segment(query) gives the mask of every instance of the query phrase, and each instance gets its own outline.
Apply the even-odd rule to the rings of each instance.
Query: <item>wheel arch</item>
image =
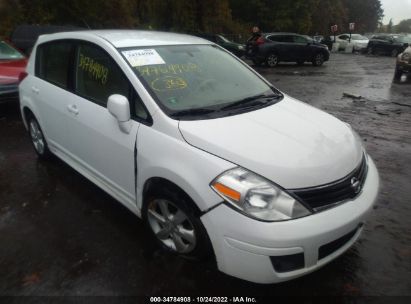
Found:
[[[192,204],[191,206],[196,216],[200,217],[203,213],[195,202],[185,190],[181,187],[175,183],[166,178],[155,176],[157,177],[152,177],[146,180],[143,187],[142,194],[142,208],[147,203],[150,196],[163,189],[167,189],[175,192],[179,195],[183,196],[186,200]]]

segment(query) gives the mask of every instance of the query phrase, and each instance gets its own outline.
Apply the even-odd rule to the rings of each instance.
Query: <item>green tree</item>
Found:
[[[396,26],[395,27],[396,32],[401,33],[411,33],[411,19],[406,19],[408,20],[403,20]]]

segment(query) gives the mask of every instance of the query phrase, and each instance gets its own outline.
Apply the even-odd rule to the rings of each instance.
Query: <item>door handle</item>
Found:
[[[68,111],[76,115],[78,115],[79,111],[76,105],[72,104],[73,105],[68,105],[67,108]]]
[[[36,87],[33,86],[31,89],[32,89],[32,92],[36,93],[34,94],[39,94],[39,92],[40,90]]]

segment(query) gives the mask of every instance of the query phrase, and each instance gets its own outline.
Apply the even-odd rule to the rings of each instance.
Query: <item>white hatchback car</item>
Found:
[[[27,69],[27,75],[20,85],[21,112],[35,149],[41,159],[54,154],[107,192],[145,221],[161,246],[185,256],[200,257],[215,255],[218,267],[224,273],[253,282],[271,283],[289,280],[316,270],[345,252],[359,237],[367,214],[372,208],[378,194],[379,178],[374,163],[364,150],[360,139],[350,126],[332,116],[281,93],[246,64],[220,47],[201,38],[169,33],[138,31],[82,31],[41,36],[33,49]]]

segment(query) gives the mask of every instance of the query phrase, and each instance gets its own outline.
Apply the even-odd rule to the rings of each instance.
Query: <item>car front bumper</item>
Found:
[[[354,200],[348,201],[332,209],[299,219],[282,222],[267,223],[255,220],[243,215],[224,204],[220,205],[201,217],[202,221],[206,228],[213,246],[219,270],[232,276],[257,283],[276,283],[293,279],[314,271],[338,257],[352,246],[359,237],[363,229],[363,224],[377,197],[379,186],[379,179],[378,172],[373,161],[369,158],[369,166],[367,178],[362,191]]]
[[[398,59],[397,62],[397,69],[405,73],[411,73],[411,62],[400,60],[402,59]]]

